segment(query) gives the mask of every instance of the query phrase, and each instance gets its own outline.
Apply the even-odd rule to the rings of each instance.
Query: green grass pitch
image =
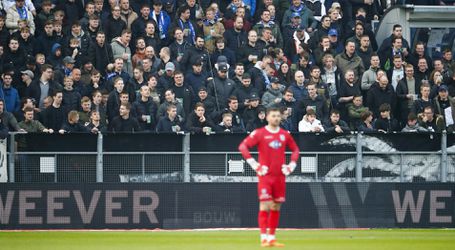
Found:
[[[257,230],[235,230],[233,231],[93,231],[78,231],[74,232],[60,231],[18,232],[0,232],[0,249],[5,250],[16,249],[39,250],[43,249],[50,250],[70,250],[74,249],[81,250],[101,250],[108,249],[131,250],[144,249],[159,250],[163,249],[176,250],[211,250],[241,250],[260,249]],[[446,229],[418,230],[396,229],[389,230],[385,229],[373,229],[371,230],[302,230],[278,231],[277,236],[280,241],[287,245],[284,249],[313,250],[419,250],[446,250],[455,249],[455,230]]]

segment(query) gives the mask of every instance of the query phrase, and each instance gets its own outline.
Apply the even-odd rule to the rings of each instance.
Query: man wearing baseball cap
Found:
[[[440,85],[438,88],[438,94],[434,99],[435,112],[443,116],[446,124],[445,124],[449,129],[449,130],[453,132],[454,126],[453,121],[455,121],[455,100],[451,97],[449,95],[448,90],[448,86],[446,85]],[[449,109],[452,111],[448,113],[453,117],[446,117],[446,110],[448,110]],[[438,86],[433,86],[436,87]]]
[[[293,14],[292,12],[290,23],[285,26],[283,26],[283,39],[285,43],[285,45],[287,45],[287,41],[288,41],[293,38],[294,33],[300,25],[301,21],[301,19],[300,15],[296,12],[294,12]],[[286,51],[287,50],[286,47],[288,46],[285,46]]]
[[[257,97],[258,90],[251,84],[251,78],[250,74],[246,73],[242,76],[242,85],[237,87],[235,91],[234,90],[234,94],[237,98],[239,103],[239,113],[243,113],[244,109],[248,108],[251,104],[251,98],[252,94],[256,94]]]

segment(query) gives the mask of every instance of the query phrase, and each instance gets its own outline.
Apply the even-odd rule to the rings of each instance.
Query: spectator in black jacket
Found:
[[[131,105],[128,103],[124,103],[126,104],[121,104],[119,110],[119,116],[115,117],[109,125],[109,131],[116,132],[137,132],[141,131],[141,128],[136,118],[130,116]]]
[[[251,121],[247,124],[246,129],[247,132],[251,132],[258,128],[259,128],[263,127],[267,125],[266,116],[266,111],[265,109],[261,107],[262,108],[258,109],[257,116],[254,120]]]
[[[408,119],[408,115],[414,102],[417,98],[421,84],[417,82],[414,76],[414,68],[412,64],[407,64],[405,68],[405,76],[399,81],[396,89],[397,101],[396,116],[399,121],[403,126],[407,123]]]
[[[207,82],[207,86],[208,94],[214,97],[215,99],[217,109],[221,110],[225,107],[227,103],[227,99],[233,94],[236,87],[235,82],[227,77],[228,68],[226,64],[217,65],[218,67],[216,75],[214,79],[209,78]]]
[[[166,111],[167,115],[161,117],[156,127],[156,132],[159,133],[169,133],[182,132],[184,129],[183,125],[177,115],[177,108],[176,106],[171,104],[172,105],[167,106],[167,110]]]
[[[211,62],[217,62],[219,57],[221,56],[225,56],[227,58],[227,62],[230,66],[234,66],[236,63],[236,56],[234,52],[234,51],[229,48],[226,48],[224,38],[220,37],[222,38],[217,38],[215,41],[215,45],[216,47],[214,51],[212,52],[211,57]]]
[[[420,41],[416,43],[414,47],[414,51],[410,54],[409,55],[406,61],[410,64],[417,68],[418,64],[420,59],[425,59],[428,65],[431,66],[432,66],[432,61],[430,56],[428,56],[426,51],[425,50],[426,45],[424,44],[426,43]],[[428,71],[432,71],[431,67]]]
[[[79,115],[77,111],[73,110],[68,113],[68,117],[67,120],[59,131],[60,134],[71,133],[88,133],[89,131],[90,130],[79,122]]]
[[[192,71],[185,74],[185,81],[192,89],[194,93],[198,92],[198,90],[202,87],[206,87],[207,74],[206,73],[202,71],[203,65],[203,64],[202,60],[198,60],[192,63]]]
[[[46,64],[41,66],[41,77],[33,81],[28,88],[28,94],[27,96],[36,100],[39,108],[42,109],[44,108],[44,99],[53,93],[57,90],[61,89],[60,85],[52,81],[53,71],[51,65]]]
[[[391,107],[388,103],[383,103],[379,108],[380,115],[379,116],[376,120],[374,124],[374,126],[377,130],[381,132],[388,133],[399,131],[400,129],[398,121],[394,118],[392,117],[391,110],[392,112]]]
[[[233,118],[231,113],[224,113],[222,116],[222,121],[218,124],[215,127],[215,132],[218,133],[242,133],[246,131],[242,128],[233,125]]]
[[[154,20],[150,18],[150,6],[148,5],[142,5],[140,10],[140,14],[142,14],[136,19],[135,19],[131,25],[131,28],[133,36],[133,40],[140,36],[145,36],[145,32],[146,26],[148,22],[153,22],[156,28],[156,24]]]
[[[140,97],[133,104],[133,108],[135,112],[142,130],[147,131],[153,131],[157,123],[155,119],[157,111],[157,106],[153,100],[150,96],[150,89],[146,84],[140,88]]]
[[[47,57],[51,55],[51,51],[52,47],[56,42],[56,39],[54,35],[53,26],[53,22],[49,19],[44,25],[44,31],[36,40],[35,48],[34,53],[42,53]]]
[[[390,110],[395,110],[396,104],[396,95],[386,76],[382,76],[379,80],[379,83],[372,86],[368,92],[367,97],[367,105],[370,111],[372,111],[375,117],[379,117],[380,113],[379,108],[382,104],[387,103],[393,108]]]
[[[380,55],[389,56],[391,55],[386,52],[392,47],[394,37],[401,38],[402,38],[402,44],[401,48],[406,49],[407,50],[403,50],[404,54],[405,58],[406,57],[408,53],[409,45],[408,41],[403,37],[403,29],[401,25],[396,23],[393,27],[393,31],[391,35],[383,40],[383,41],[379,49],[378,50],[378,54]],[[381,59],[381,63],[385,63],[386,61]]]
[[[238,51],[236,52],[237,60],[238,61],[243,63],[245,67],[246,72],[247,71],[253,67],[257,61],[261,60],[264,54],[264,49],[258,42],[257,44],[258,39],[258,35],[256,31],[251,29],[248,33],[248,43],[242,48]]]
[[[66,38],[65,46],[70,46],[70,43],[73,38],[77,39],[79,41],[79,45],[78,49],[82,56],[87,56],[88,54],[89,48],[91,41],[90,37],[83,31],[79,22],[80,21],[74,21],[71,26],[71,30],[67,36]],[[72,55],[66,54],[70,56]]]
[[[57,131],[61,129],[66,119],[66,113],[63,107],[62,106],[62,101],[63,95],[62,90],[55,90],[53,94],[52,95],[53,100],[52,104],[43,111],[40,114],[41,123],[46,127],[55,131]]]
[[[251,105],[250,98],[250,96],[254,93],[259,99],[259,92],[251,83],[251,76],[247,73],[245,73],[242,77],[242,85],[238,87],[234,90],[233,95],[237,97],[239,104],[239,112],[243,112],[246,109]]]
[[[200,87],[198,92],[197,102],[199,102],[203,103],[205,108],[205,112],[209,117],[213,118],[216,114],[218,110],[217,109],[215,99],[213,96],[208,95],[207,89],[204,87]]]
[[[244,122],[242,116],[239,112],[239,103],[237,97],[233,96],[230,96],[228,100],[228,104],[227,108],[221,113],[231,113],[233,117],[233,125],[239,127],[243,129],[245,128]],[[218,116],[216,120],[218,121],[221,120],[221,116]]]
[[[178,27],[174,30],[174,41],[169,45],[169,49],[171,53],[170,57],[172,61],[177,61],[175,62],[180,63],[182,60],[183,56],[188,49],[193,46],[193,45],[186,40],[184,38],[184,34],[182,29]]]
[[[418,115],[418,119],[419,123],[420,126],[426,129],[430,132],[434,132],[438,133],[442,132],[445,128],[444,127],[444,120],[443,116],[435,114],[432,106],[429,106],[425,107],[422,113]]]
[[[0,99],[0,116],[1,124],[3,124],[9,132],[10,131],[24,131],[24,130],[20,128],[16,119],[13,114],[7,111],[6,110],[5,105],[5,101],[2,99]],[[1,126],[0,129],[1,131]]]
[[[330,114],[329,120],[324,124],[324,129],[326,133],[346,133],[350,132],[350,128],[346,122],[340,119],[340,112],[336,110],[332,110]]]
[[[297,127],[298,123],[310,108],[314,111],[317,119],[323,122],[327,121],[328,119],[329,112],[327,104],[327,100],[322,96],[318,95],[317,91],[316,84],[311,81],[307,86],[308,96],[303,97],[303,99],[298,102],[295,109],[294,114],[295,114],[294,119],[294,126]]]
[[[107,126],[101,120],[100,112],[96,110],[92,110],[90,113],[90,123],[86,126],[89,131],[94,134],[101,133],[103,133],[107,131]]]
[[[248,125],[250,122],[254,122],[257,118],[259,110],[263,110],[264,108],[258,103],[260,103],[260,99],[258,94],[253,92],[248,98],[248,106],[246,106],[243,112],[243,116],[242,116],[244,123]]]
[[[107,109],[106,109],[108,121],[112,121],[117,115],[118,117],[118,112],[121,102],[121,95],[123,92],[124,98],[128,99],[125,101],[128,102],[129,98],[128,92],[124,91],[124,82],[122,78],[121,77],[117,77],[113,80],[114,84],[114,88],[116,88],[110,92],[107,102]]]
[[[358,131],[367,132],[373,132],[377,131],[374,127],[372,121],[373,123],[373,113],[370,111],[366,111],[361,114],[361,122],[358,127],[357,126]]]
[[[194,109],[194,111],[188,116],[186,127],[190,132],[198,134],[203,133],[209,134],[214,130],[215,126],[211,119],[211,118],[206,115],[205,114],[205,109],[203,104],[201,103],[196,103]]]
[[[7,126],[4,125],[2,120],[0,118],[0,139],[6,139],[8,136],[8,130]]]
[[[104,32],[100,31],[99,31],[96,36],[96,42],[92,43],[90,47],[88,55],[89,59],[97,70],[104,76],[106,73],[106,67],[108,64],[113,62],[113,54],[112,49],[110,43],[106,43],[106,37]]]
[[[328,37],[328,33],[331,27],[331,20],[330,16],[326,15],[325,15],[321,17],[320,24],[318,25],[318,29],[314,32],[309,42],[312,49],[315,49],[321,41],[322,37]],[[294,32],[300,23],[300,16],[294,15],[296,16],[291,19],[291,23],[288,29],[288,35],[284,36],[284,31],[283,33],[283,37],[286,41],[286,39],[291,39]],[[298,19],[298,23],[296,20],[294,19]],[[293,26],[292,22],[295,22]],[[286,26],[282,28],[284,28],[289,26],[287,26]]]
[[[126,24],[121,18],[121,11],[120,6],[116,6],[112,8],[112,10],[111,14],[104,23],[103,26],[106,37],[107,43],[110,43],[114,38],[119,37],[124,29],[126,29]]]
[[[435,109],[434,104],[432,99],[430,99],[430,85],[427,83],[423,83],[420,87],[420,96],[421,97],[416,100],[415,100],[411,108],[411,112],[417,115],[417,116],[421,116],[421,115],[426,107],[431,106],[434,111]]]
[[[86,33],[90,38],[91,42],[95,42],[96,40],[96,35],[98,32],[103,30],[101,26],[100,19],[96,14],[91,14],[88,18],[88,20],[86,24],[83,23],[83,20],[81,20],[81,25],[84,30]]]
[[[194,93],[191,87],[188,86],[185,82],[184,74],[183,73],[179,71],[175,71],[173,78],[173,84],[168,88],[173,90],[175,94],[175,98],[181,102],[183,106],[185,114],[189,114],[190,112],[194,102]]]
[[[190,72],[192,68],[188,66],[192,65],[195,61],[202,60],[203,64],[203,72],[208,72],[209,68],[209,56],[208,52],[205,48],[204,46],[205,44],[204,39],[201,35],[197,35],[199,36],[196,36],[196,42],[195,46],[189,47],[187,49],[184,53],[184,54],[180,63],[179,64],[183,72]]]
[[[242,47],[246,45],[248,41],[247,37],[247,33],[243,30],[244,24],[243,18],[241,17],[236,17],[235,20],[233,29],[227,29],[224,34],[224,36],[226,43],[227,48],[229,48],[233,51],[237,53]]]
[[[15,37],[11,37],[8,46],[5,50],[4,54],[2,55],[3,63],[3,64],[11,64],[13,68],[17,69],[21,69],[25,67],[25,61],[26,55],[24,50],[20,47],[19,38]]]
[[[74,89],[73,86],[73,81],[72,77],[65,77],[64,80],[63,98],[63,102],[62,105],[66,113],[67,113],[72,110],[78,110],[79,106],[80,106],[81,94]]]

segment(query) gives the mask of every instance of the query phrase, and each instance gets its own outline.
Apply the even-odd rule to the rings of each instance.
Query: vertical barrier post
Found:
[[[57,183],[58,182],[58,178],[57,175],[59,170],[58,167],[58,155],[56,154],[54,154],[54,164],[55,164],[54,168],[55,166],[54,171],[54,183]]]
[[[99,132],[98,134],[97,141],[97,150],[96,169],[96,182],[100,183],[103,182],[103,137],[102,133]]]
[[[441,144],[441,164],[440,175],[441,173],[440,181],[443,182],[447,182],[447,132],[445,129],[442,133]]]
[[[183,139],[182,150],[184,154],[183,165],[183,178],[184,182],[190,182],[190,134],[188,133],[186,133]]]
[[[15,145],[15,133],[10,133],[9,142],[9,151],[10,149],[9,157],[8,172],[9,182],[14,183],[15,181],[15,158],[16,154]]]
[[[403,156],[404,158],[403,153],[400,153],[400,182],[404,182],[404,174],[403,165],[404,161]]]
[[[356,167],[355,176],[356,182],[361,182],[362,180],[362,139],[362,135],[361,133],[357,133],[356,138]]]

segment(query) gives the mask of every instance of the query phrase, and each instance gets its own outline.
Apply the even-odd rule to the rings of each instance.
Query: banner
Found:
[[[7,160],[7,140],[5,139],[1,140],[0,141],[0,183],[5,183],[8,181]]]
[[[106,183],[92,184],[22,184],[8,183],[0,185],[0,229],[149,229],[160,228],[165,229],[257,227],[258,205],[256,183],[198,183],[110,184]],[[455,228],[455,188],[454,184],[432,183],[419,184],[413,183],[291,183],[287,185],[286,201],[282,208],[280,227],[285,228],[392,228],[400,227],[415,228],[442,227],[447,228]]]

